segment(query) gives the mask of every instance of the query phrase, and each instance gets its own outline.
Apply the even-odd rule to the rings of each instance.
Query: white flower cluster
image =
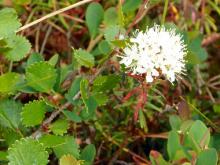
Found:
[[[130,38],[130,42],[123,50],[123,55],[119,56],[122,58],[120,63],[125,65],[125,66],[132,74],[136,75],[140,75],[145,74],[147,82],[153,82],[153,80],[161,75],[163,75],[171,82],[175,81],[176,77],[176,74],[180,74],[184,72],[185,64],[184,57],[186,53],[186,47],[182,40],[182,36],[171,29],[165,29],[164,26],[155,25],[147,30],[146,32],[140,31],[134,32],[134,37]]]

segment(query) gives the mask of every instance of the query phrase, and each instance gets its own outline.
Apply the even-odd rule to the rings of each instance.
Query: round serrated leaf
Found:
[[[46,62],[38,62],[29,66],[26,71],[26,75],[27,85],[33,88],[38,91],[43,92],[49,92],[53,87],[56,81],[57,73],[56,74],[56,69],[52,68],[54,67],[52,66]]]
[[[79,160],[78,162],[77,159],[71,155],[65,155],[61,157],[59,165],[83,165],[83,161]]]
[[[13,129],[14,131],[19,128],[20,122],[20,114],[22,105],[20,103],[13,100],[1,100],[0,103],[0,125],[4,127]]]
[[[50,130],[55,134],[58,135],[62,135],[67,132],[67,130],[69,126],[69,125],[68,121],[63,119],[60,119],[56,121],[49,126]]]
[[[8,151],[8,155],[7,157],[9,161],[9,165],[46,165],[48,162],[48,154],[45,150],[42,144],[41,145],[38,141],[31,138],[26,138],[15,142]]]
[[[17,15],[15,10],[13,9],[7,8],[3,8],[5,9],[0,10],[0,26],[1,24],[0,29],[0,38],[2,37],[6,37],[11,34],[15,33],[15,32],[21,25],[21,24],[17,18]],[[5,26],[2,26],[3,25]]]
[[[74,51],[74,56],[79,64],[86,67],[90,68],[94,66],[95,64],[95,60],[93,55],[86,51],[81,49],[77,50]]]
[[[32,102],[29,102],[27,105],[26,103],[22,109],[22,114],[21,112],[22,119],[22,123],[27,126],[35,126],[39,124],[41,124],[41,123],[44,118],[46,110],[46,103],[45,105],[44,101],[40,100],[36,100]]]
[[[5,93],[10,94],[14,92],[15,92],[16,88],[16,85],[20,79],[20,75],[19,74],[10,72],[11,73],[7,73],[0,76],[0,93]]]
[[[8,60],[15,61],[19,61],[24,58],[25,58],[28,53],[29,53],[31,46],[31,45],[27,39],[21,36],[15,35],[11,35],[10,37],[6,39],[7,43],[10,48],[8,51],[4,52],[4,54]]]
[[[93,160],[94,161],[96,153],[96,149],[94,145],[92,144],[87,145],[84,149],[83,149],[81,153],[81,157],[79,157],[83,160],[84,160],[89,163],[92,164]]]
[[[65,143],[63,144],[61,144],[55,147],[53,147],[53,149],[57,157],[60,158],[64,155],[65,155],[69,154],[73,156],[77,159],[78,159],[80,155],[79,153],[79,149],[78,149],[79,147],[74,138],[70,136],[63,137],[65,138]]]

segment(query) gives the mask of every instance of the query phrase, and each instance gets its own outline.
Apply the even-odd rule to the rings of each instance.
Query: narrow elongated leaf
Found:
[[[76,94],[80,91],[80,83],[82,79],[81,77],[76,77],[67,93],[65,96],[68,100],[70,102],[74,103],[74,100],[73,99]]]
[[[78,115],[73,111],[64,110],[63,112],[65,116],[66,116],[68,120],[75,122],[81,122],[82,120],[79,115]]]
[[[169,133],[167,147],[168,152],[170,159],[171,160],[175,159],[175,158],[177,151],[181,149],[179,138],[179,137],[176,131],[174,131],[176,130],[172,131]]]

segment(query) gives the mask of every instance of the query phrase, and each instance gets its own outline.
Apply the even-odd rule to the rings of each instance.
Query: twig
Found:
[[[47,20],[47,23],[53,27],[55,29],[64,34],[66,34],[66,31],[61,27],[52,22],[53,21]]]
[[[38,52],[39,52],[39,40],[40,34],[41,24],[39,24],[37,28],[37,30],[35,40],[35,51]]]
[[[48,118],[44,121],[39,129],[32,134],[32,137],[36,138],[40,137],[38,136],[41,135],[41,129],[46,126],[50,124],[62,111],[71,105],[71,103],[69,102],[67,102],[63,105],[57,110],[52,113],[49,118]]]
[[[139,155],[133,152],[127,148],[123,147],[122,148],[120,144],[111,137],[109,136],[104,132],[102,132],[102,134],[106,139],[119,147],[121,147],[122,150],[127,153],[128,153],[134,157],[135,157],[144,162],[147,164],[150,164],[150,162],[146,159],[143,158]]]
[[[85,23],[85,21],[79,18],[75,17],[72,16],[64,13],[61,14],[61,15],[66,18],[67,18],[76,22],[83,23]]]
[[[146,9],[146,5],[148,2],[148,0],[145,0],[143,4],[140,8],[133,21],[129,26],[127,32],[125,33],[129,34],[133,27],[142,20],[143,17],[145,16],[149,9]]]
[[[218,33],[213,33],[211,34],[205,38],[204,38],[202,42],[202,46],[205,47],[215,42],[220,39],[220,34]]]
[[[80,6],[87,3],[94,1],[92,0],[83,0],[74,4],[58,10],[51,13],[32,22],[23,26],[20,28],[19,28],[17,32],[19,32],[30,27],[35,25],[45,20],[61,13],[69,10]]]
[[[102,39],[103,35],[104,34],[101,34],[97,36],[94,40],[92,38],[91,41],[89,43],[87,50],[89,52],[93,49],[96,44]]]
[[[45,36],[41,47],[40,54],[43,54],[47,41],[50,34],[52,30],[52,26],[50,24],[49,26]]]

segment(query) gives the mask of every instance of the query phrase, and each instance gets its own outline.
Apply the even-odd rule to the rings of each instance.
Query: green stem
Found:
[[[161,23],[162,26],[165,22],[166,16],[168,8],[169,0],[165,0],[165,4],[163,13]]]
[[[9,72],[11,72],[13,67],[13,61],[10,61],[9,68]]]

